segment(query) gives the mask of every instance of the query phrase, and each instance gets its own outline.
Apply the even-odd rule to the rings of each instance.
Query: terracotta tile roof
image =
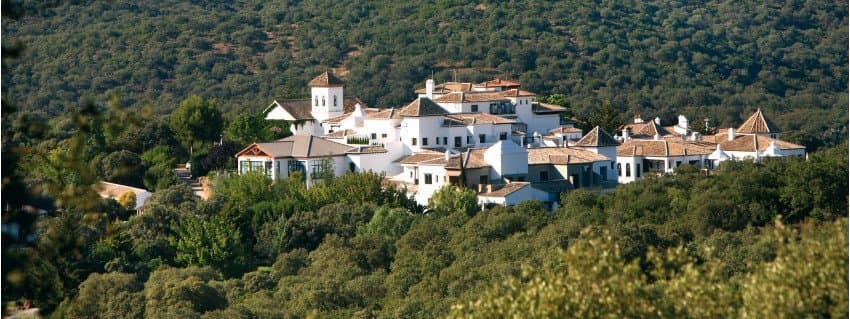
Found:
[[[433,93],[438,94],[445,94],[455,92],[467,92],[472,91],[473,83],[448,82],[444,83],[436,84]],[[415,93],[422,94],[427,94],[426,88],[419,88],[415,90]]]
[[[657,133],[659,136],[663,136],[669,134],[669,131],[660,125],[657,124],[653,121],[649,121],[644,123],[632,123],[624,125],[624,128],[627,128],[631,131],[630,136],[634,138],[649,137],[649,138],[654,137]]]
[[[444,153],[429,151],[423,151],[425,152],[416,153],[405,157],[401,159],[400,164],[418,165],[444,165],[446,162]]]
[[[491,166],[485,161],[484,156],[487,148],[475,148],[473,149],[469,149],[464,155],[465,164],[464,167],[468,169],[482,168]]]
[[[598,126],[597,126],[589,132],[583,137],[575,143],[575,146],[588,147],[592,147],[615,146],[620,144],[613,137]]]
[[[725,151],[755,152],[755,150],[762,151],[766,150],[771,142],[775,142],[776,147],[781,150],[800,149],[805,149],[805,146],[800,145],[780,140],[770,138],[766,136],[750,135],[742,135],[736,136],[734,140],[730,141],[727,140],[727,134],[717,134],[715,137],[720,143],[722,150]]]
[[[605,161],[609,160],[606,156],[581,149],[574,148],[552,147],[543,147],[541,148],[528,148],[528,165],[537,165],[548,164],[561,165],[585,163],[590,163],[600,161]]]
[[[531,92],[517,89],[512,89],[505,91],[501,92],[503,96],[508,97],[527,97],[536,96],[536,94]]]
[[[559,113],[568,110],[563,107],[558,105],[538,102],[534,102],[532,105],[532,111],[537,114]]]
[[[488,88],[493,87],[519,87],[520,83],[515,81],[496,78],[492,79],[494,80],[491,80],[477,84],[476,87],[484,87]]]
[[[491,124],[509,124],[516,123],[516,120],[509,119],[496,115],[485,113],[456,113],[444,115],[444,118],[456,124],[465,126],[469,125],[490,123]]]
[[[641,156],[664,157],[692,155],[707,155],[712,153],[715,148],[715,144],[707,142],[697,141],[692,141],[670,140],[666,139],[658,140],[650,140],[632,139],[625,142],[617,147],[617,156]]]
[[[308,98],[306,99],[274,100],[272,106],[276,105],[282,108],[297,120],[313,120],[314,118],[311,113],[312,107],[312,100]],[[355,105],[359,103],[361,107],[366,108],[366,104],[356,97],[343,97],[343,112],[346,114],[353,112],[355,108]],[[268,111],[272,108],[270,107],[265,110]]]
[[[398,111],[398,115],[404,117],[438,116],[448,114],[448,112],[440,106],[430,99],[422,97],[424,98],[418,98],[409,104]]]
[[[309,87],[336,87],[343,86],[343,82],[338,78],[331,73],[327,72],[324,72],[310,81],[308,84]]]
[[[583,130],[573,127],[559,127],[549,131],[549,133],[555,134],[574,133],[581,133],[582,131]]]
[[[501,92],[454,92],[435,98],[433,101],[443,103],[467,103],[480,102],[503,101],[509,101]]]
[[[778,126],[765,117],[763,113],[759,107],[756,112],[747,119],[736,131],[736,132],[744,134],[760,134],[779,133]]]
[[[274,142],[262,143],[255,143],[236,154],[236,157],[252,154],[263,155],[273,158],[295,157],[300,158],[310,158],[343,155],[353,147],[347,145],[327,140],[323,138],[310,135],[294,135]]]
[[[492,185],[493,189],[489,192],[483,192],[478,194],[478,196],[491,197],[505,197],[531,184],[527,182],[511,182],[511,183],[500,185]]]
[[[367,112],[366,119],[400,119],[401,117],[399,114],[399,109],[393,108],[380,109],[381,110],[370,113]]]
[[[472,91],[472,83],[464,82],[465,83],[453,82],[447,82],[442,84],[442,87],[446,90],[447,90],[451,92],[467,92]]]

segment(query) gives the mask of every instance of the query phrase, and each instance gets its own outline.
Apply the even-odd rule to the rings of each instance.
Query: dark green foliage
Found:
[[[196,95],[192,95],[181,102],[179,107],[171,114],[169,122],[172,130],[186,146],[190,148],[195,146],[195,143],[211,142],[220,139],[223,125],[223,120],[214,100],[205,100]]]
[[[101,176],[107,181],[120,184],[124,184],[139,187],[143,187],[141,172],[143,172],[142,165],[142,160],[138,154],[128,151],[117,151],[107,155],[98,161],[97,166],[99,170],[99,176]]]
[[[229,276],[241,273],[251,267],[249,249],[238,230],[237,225],[222,215],[216,215],[208,219],[196,218],[185,218],[175,224],[173,237],[168,240],[176,250],[175,261],[187,265],[210,266],[218,269]]]
[[[153,272],[145,284],[145,312],[144,317],[149,318],[175,317],[186,318],[200,318],[200,314],[208,311],[227,307],[227,300],[223,292],[211,285],[213,280],[220,280],[220,275],[210,268],[189,267],[180,269],[176,268],[164,268]]]
[[[55,5],[33,17],[4,19],[2,28],[9,44],[18,41],[26,48],[17,60],[4,59],[3,87],[15,87],[6,94],[25,111],[41,110],[50,117],[58,116],[83,96],[93,95],[98,102],[108,102],[111,93],[125,96],[122,104],[137,107],[153,104],[158,114],[168,114],[186,97],[193,94],[215,99],[227,114],[258,114],[275,99],[307,96],[306,81],[333,66],[346,69],[347,94],[360,96],[369,105],[384,107],[404,105],[415,97],[412,91],[432,75],[438,82],[454,80],[477,82],[497,76],[519,80],[524,88],[542,95],[563,94],[576,118],[587,120],[606,99],[626,119],[636,114],[672,121],[679,112],[697,120],[708,116],[717,127],[735,125],[756,105],[769,112],[783,129],[794,131],[790,138],[813,149],[846,140],[847,94],[847,4],[819,1],[800,1],[779,5],[761,2],[706,1],[598,2],[440,3],[311,2],[285,3],[235,3],[219,4],[174,2],[128,3],[98,1]]]
[[[141,285],[132,274],[116,273],[101,274],[93,273],[79,286],[79,293],[69,304],[66,315],[69,318],[144,318],[144,309],[145,303]]]

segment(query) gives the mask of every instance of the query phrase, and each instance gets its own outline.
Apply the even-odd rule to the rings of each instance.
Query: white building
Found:
[[[805,156],[805,147],[778,139],[780,135],[776,125],[766,118],[761,110],[757,109],[739,128],[720,129],[717,134],[704,136],[691,131],[686,117],[679,114],[677,125],[663,127],[659,118],[646,123],[638,117],[633,123],[625,125],[619,138],[623,143],[617,147],[616,163],[619,183],[628,183],[647,176],[673,172],[677,166],[688,164],[709,170],[714,169],[725,160],[746,160],[759,161],[766,157]]]
[[[291,121],[294,136],[279,141],[254,144],[237,154],[240,172],[261,170],[273,179],[289,176],[290,172],[301,171],[309,186],[329,172],[339,175],[349,172],[373,171],[386,174],[388,181],[403,185],[419,203],[426,204],[433,192],[446,185],[464,186],[477,190],[481,204],[513,205],[522,200],[539,200],[553,206],[563,191],[582,187],[601,188],[634,181],[647,175],[672,172],[679,165],[690,164],[711,170],[725,160],[804,155],[806,150],[801,146],[779,140],[775,125],[769,122],[759,110],[737,130],[731,129],[712,136],[703,136],[691,131],[687,117],[680,115],[675,125],[664,127],[659,118],[646,122],[639,118],[622,128],[621,135],[616,139],[597,126],[585,134],[559,116],[566,108],[534,101],[535,94],[521,89],[519,82],[499,79],[476,84],[452,82],[437,84],[429,78],[423,88],[416,90],[417,98],[400,108],[370,108],[356,97],[344,97],[344,82],[327,72],[310,81],[311,98],[297,100],[275,100],[264,112],[266,118]]]

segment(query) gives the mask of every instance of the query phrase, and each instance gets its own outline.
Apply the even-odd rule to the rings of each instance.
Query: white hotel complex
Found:
[[[535,94],[520,89],[520,82],[496,79],[478,84],[450,82],[439,84],[427,79],[425,88],[416,90],[418,98],[401,108],[371,108],[356,97],[345,97],[343,82],[327,71],[309,82],[312,97],[298,100],[276,100],[264,110],[265,119],[291,121],[294,135],[280,140],[253,144],[236,154],[239,172],[262,171],[274,180],[287,177],[291,172],[300,172],[309,186],[331,173],[337,176],[350,172],[372,171],[385,174],[387,181],[405,186],[410,195],[421,204],[426,204],[432,193],[448,184],[468,187],[477,191],[479,202],[483,204],[514,205],[525,200],[539,200],[552,207],[563,191],[582,187],[608,188],[653,174],[672,172],[678,165],[689,164],[710,170],[726,160],[760,160],[765,157],[805,156],[805,147],[780,140],[777,128],[759,109],[738,128],[720,129],[716,135],[703,136],[691,131],[684,115],[675,126],[662,126],[660,120],[644,121],[638,118],[623,127],[620,136],[614,137],[597,126],[585,134],[560,116],[565,108],[534,101]]]

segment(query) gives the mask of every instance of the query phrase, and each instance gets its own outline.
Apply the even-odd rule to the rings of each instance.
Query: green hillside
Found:
[[[580,120],[608,99],[626,121],[634,114],[672,119],[679,112],[696,118],[711,117],[719,125],[735,125],[755,107],[762,107],[786,130],[800,131],[791,135],[792,139],[813,146],[846,132],[848,67],[847,4],[843,2],[793,1],[777,4],[754,1],[660,1],[652,4],[639,1],[534,1],[469,3],[460,1],[397,2],[399,1],[318,1],[250,2],[94,1],[81,4],[25,8],[23,16],[3,18],[4,48],[13,48],[17,43],[23,47],[21,58],[4,61],[3,78],[4,95],[24,110],[41,111],[55,117],[87,95],[103,102],[115,93],[131,106],[151,105],[157,112],[166,113],[191,94],[215,99],[226,113],[262,110],[273,98],[304,95],[308,79],[331,67],[347,81],[347,93],[357,95],[374,107],[399,106],[415,97],[412,91],[433,73],[436,80],[478,81],[496,76],[519,79],[525,88],[543,94],[565,93]],[[837,127],[837,132],[823,133],[827,127]]]

